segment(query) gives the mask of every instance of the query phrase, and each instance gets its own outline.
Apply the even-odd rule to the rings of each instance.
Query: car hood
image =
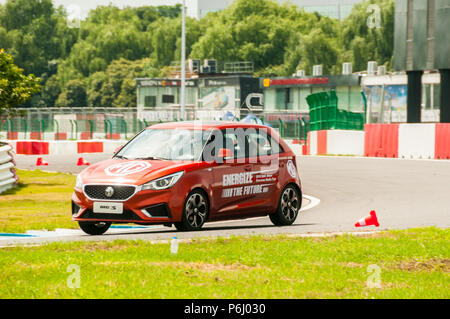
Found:
[[[184,170],[189,170],[198,165],[194,162],[157,160],[133,160],[111,159],[97,163],[87,168],[80,174],[83,184],[117,184],[140,185],[155,179],[174,173]]]

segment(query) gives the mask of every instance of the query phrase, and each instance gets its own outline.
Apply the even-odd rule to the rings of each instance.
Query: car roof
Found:
[[[270,127],[264,125],[247,123],[226,121],[201,121],[187,121],[173,122],[161,123],[153,125],[147,128],[158,129],[172,129],[176,128],[195,129],[199,129],[206,130],[215,128],[219,129],[228,128],[264,128],[268,129]]]

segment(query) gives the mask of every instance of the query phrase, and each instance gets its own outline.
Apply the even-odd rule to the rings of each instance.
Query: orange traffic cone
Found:
[[[370,216],[365,218],[361,218],[358,222],[355,223],[355,227],[359,227],[366,226],[374,225],[374,226],[378,227],[379,225],[377,218],[376,213],[373,209],[370,213]]]
[[[78,159],[77,166],[82,166],[84,165],[89,166],[90,164],[90,163],[85,161],[83,157],[81,157]]]
[[[38,157],[37,159],[36,166],[47,166],[49,165],[47,161],[46,163],[46,161],[41,158],[43,157]]]

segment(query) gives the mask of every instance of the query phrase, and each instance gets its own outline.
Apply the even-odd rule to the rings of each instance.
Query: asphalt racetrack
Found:
[[[311,196],[304,200],[303,207],[308,208],[301,213],[293,226],[281,227],[274,227],[268,217],[210,223],[205,224],[202,231],[194,232],[177,232],[174,227],[170,228],[161,226],[143,230],[135,230],[119,234],[113,234],[109,231],[103,236],[78,235],[46,238],[24,238],[2,241],[0,245],[23,244],[37,244],[48,241],[101,240],[128,239],[159,240],[168,240],[175,236],[181,239],[199,237],[266,234],[299,234],[323,232],[399,229],[427,226],[450,227],[450,160],[410,160],[375,158],[298,156],[298,166],[303,185],[303,194]],[[78,173],[84,168],[76,166],[77,159],[71,156],[43,156],[51,164],[42,170]],[[354,228],[355,222],[361,218],[368,216],[371,210],[375,210],[381,227]],[[35,169],[36,157],[18,155],[16,158],[18,169]],[[110,157],[103,154],[84,156],[87,160],[93,163]],[[321,200],[318,205],[314,198]]]

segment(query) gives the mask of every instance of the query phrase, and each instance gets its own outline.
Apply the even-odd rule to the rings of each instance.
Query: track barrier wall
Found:
[[[450,159],[450,123],[438,123],[435,127],[435,158],[438,159]]]
[[[364,148],[364,132],[360,131],[346,130],[323,130],[319,131],[310,131],[308,134],[308,149],[307,153],[310,155],[353,155],[362,156]]]
[[[309,155],[349,155],[371,157],[400,158],[409,159],[450,159],[450,123],[422,123],[418,124],[365,124],[365,132],[346,130],[332,130],[312,131],[308,132],[307,149],[306,153]]]
[[[389,157],[394,158],[398,157],[398,150],[399,124],[365,124],[364,156],[370,157]]]
[[[309,155],[347,155],[373,157],[381,157],[415,159],[450,159],[450,123],[424,123],[422,124],[365,124],[365,131],[345,130],[325,130],[308,132],[306,145],[302,139],[286,139],[296,154]],[[111,154],[120,146],[127,144],[127,140],[96,139],[80,141],[62,140],[52,141],[25,140],[9,141],[17,154],[30,155],[53,155],[99,153]]]
[[[125,140],[90,140],[86,141],[9,141],[16,153],[22,155],[56,155],[79,154],[106,153],[111,154],[120,146],[124,145],[129,141]]]

